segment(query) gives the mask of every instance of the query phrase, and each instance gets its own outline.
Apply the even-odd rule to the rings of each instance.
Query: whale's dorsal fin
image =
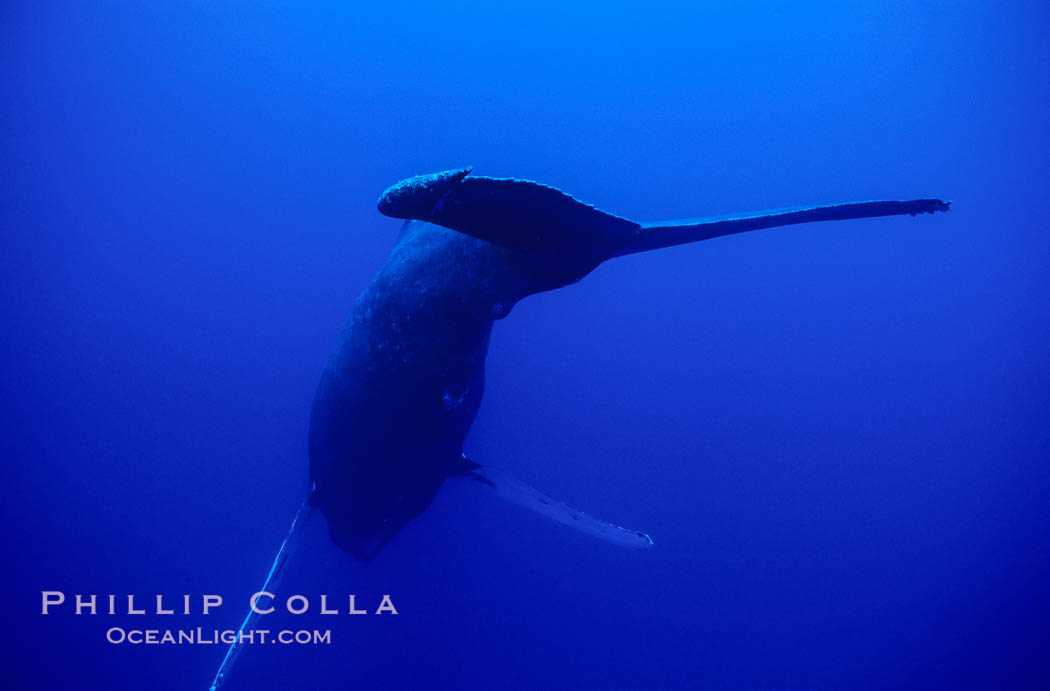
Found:
[[[501,470],[474,462],[463,456],[467,469],[458,476],[468,478],[486,484],[501,498],[534,511],[561,525],[573,528],[604,541],[632,549],[644,549],[652,546],[653,541],[646,533],[627,529],[601,520],[553,499],[531,486]]]

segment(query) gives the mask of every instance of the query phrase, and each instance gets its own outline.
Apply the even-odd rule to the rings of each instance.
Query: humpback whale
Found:
[[[640,223],[597,209],[555,188],[530,181],[473,176],[470,167],[408,178],[389,187],[378,199],[379,212],[405,221],[388,260],[357,301],[323,370],[313,402],[309,432],[310,487],[259,591],[274,591],[299,534],[315,508],[325,516],[330,537],[339,548],[362,561],[372,560],[407,523],[426,510],[447,478],[464,478],[492,488],[500,497],[606,541],[634,549],[652,545],[649,535],[602,521],[554,499],[502,471],[469,459],[463,452],[463,442],[480,407],[484,385],[484,363],[494,322],[507,316],[521,298],[576,283],[603,262],[616,257],[765,228],[802,223],[948,211],[951,202],[934,199],[868,201],[683,220]],[[242,647],[239,636],[229,647],[209,689],[216,691],[224,684]],[[238,632],[250,629],[258,612],[249,610]]]
[[[446,479],[461,476],[488,485],[502,497],[605,540],[636,548],[653,544],[645,533],[624,529],[570,508],[497,469],[471,461],[463,452],[463,442],[478,411],[484,387],[484,363],[494,322],[507,316],[521,298],[576,283],[603,262],[615,257],[759,229],[808,222],[947,211],[950,203],[937,199],[860,202],[688,220],[640,223],[597,209],[555,188],[531,181],[473,176],[471,167],[408,178],[389,187],[378,199],[379,212],[405,221],[390,257],[356,303],[320,378],[310,418],[309,450],[312,491],[308,502],[326,517],[330,538],[343,550],[361,560],[372,560],[404,525],[425,511]]]

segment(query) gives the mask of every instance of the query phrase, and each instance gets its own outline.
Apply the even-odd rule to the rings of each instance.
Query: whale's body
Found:
[[[330,536],[337,546],[362,561],[374,558],[404,525],[428,508],[446,478],[467,477],[488,484],[500,497],[527,507],[555,521],[619,545],[640,549],[653,544],[646,534],[603,522],[558,502],[502,472],[466,459],[462,445],[480,406],[484,385],[484,365],[494,321],[507,316],[515,303],[525,296],[575,283],[609,258],[758,229],[797,223],[948,210],[948,203],[934,199],[862,202],[725,217],[641,224],[599,210],[553,188],[527,181],[469,176],[469,168],[406,179],[389,188],[378,201],[381,213],[406,220],[390,257],[356,303],[324,368],[312,406],[309,439],[311,491],[294,518],[260,591],[274,591],[300,532],[315,507],[326,517]],[[209,689],[218,691],[228,677],[242,647],[240,635],[230,645]],[[249,631],[259,611],[248,611],[239,631]]]
[[[522,297],[576,282],[604,261],[615,256],[774,225],[947,209],[947,203],[932,199],[907,202],[867,202],[717,219],[642,225],[598,210],[552,188],[525,181],[467,177],[468,169],[408,179],[389,189],[378,203],[382,213],[408,219],[386,264],[358,300],[325,367],[314,400],[310,426],[311,503],[327,517],[330,537],[341,549],[364,561],[373,558],[406,523],[427,509],[446,477],[465,476],[484,481],[505,497],[604,538],[634,546],[652,544],[645,535],[606,524],[560,504],[505,475],[466,460],[462,445],[480,406],[484,385],[484,362],[494,321],[505,317]]]
[[[520,256],[512,250],[429,223],[411,221],[406,224],[388,261],[354,305],[353,311],[324,370],[314,399],[310,431],[310,474],[316,486],[312,501],[327,517],[331,537],[339,547],[361,559],[370,559],[401,527],[428,507],[445,478],[470,472],[462,453],[463,441],[479,409],[484,385],[484,364],[494,320],[507,314],[511,306],[528,292],[533,280]]]

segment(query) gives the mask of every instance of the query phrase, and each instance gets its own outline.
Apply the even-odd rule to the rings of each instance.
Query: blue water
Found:
[[[448,483],[431,508],[367,566],[336,550],[315,516],[280,588],[312,598],[307,615],[270,615],[268,628],[332,629],[332,645],[246,647],[226,689],[611,688],[1035,688],[1045,683],[1050,609],[1050,338],[1046,192],[1050,176],[1048,4],[1044,3],[731,3],[732,8],[610,3],[511,3],[496,11],[467,3],[6,3],[0,11],[0,232],[4,577],[2,643],[7,688],[205,689],[223,655],[222,647],[107,644],[107,628],[236,628],[307,488],[306,428],[314,385],[344,318],[393,245],[399,223],[375,213],[376,195],[404,176],[473,164],[479,174],[537,179],[629,219],[652,220],[871,198],[941,197],[955,200],[952,213],[774,229],[613,260],[573,287],[525,299],[493,333],[485,399],[466,451],[585,511],[652,534],[656,546],[643,553],[618,550],[503,503],[479,485]],[[193,615],[74,615],[69,605],[41,616],[42,591],[194,598]],[[346,593],[374,608],[387,592],[398,616],[346,616]],[[341,604],[342,616],[317,615],[321,592]],[[202,617],[200,595],[222,594],[224,606]]]

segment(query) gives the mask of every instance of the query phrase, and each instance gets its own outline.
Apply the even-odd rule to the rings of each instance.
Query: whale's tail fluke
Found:
[[[917,199],[907,201],[879,200],[793,208],[762,212],[691,219],[643,223],[637,236],[620,251],[617,256],[701,241],[717,237],[773,227],[812,222],[844,220],[899,215],[915,215],[949,210],[951,202],[938,199]]]

